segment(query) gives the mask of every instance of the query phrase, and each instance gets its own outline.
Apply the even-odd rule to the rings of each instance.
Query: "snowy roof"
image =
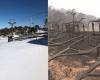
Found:
[[[35,33],[46,33],[48,31],[39,30]]]

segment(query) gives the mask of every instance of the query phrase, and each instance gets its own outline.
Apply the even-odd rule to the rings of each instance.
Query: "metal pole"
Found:
[[[15,23],[16,25],[15,19],[10,19],[8,23],[9,24],[11,25],[12,31],[12,37],[13,35],[13,27]]]
[[[76,10],[74,9],[72,10],[73,22],[73,33],[75,30],[74,20],[76,13],[74,11]]]

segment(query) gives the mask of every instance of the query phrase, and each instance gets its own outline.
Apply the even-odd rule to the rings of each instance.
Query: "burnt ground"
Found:
[[[49,80],[79,80],[77,79],[76,79],[79,74],[80,76],[80,74],[85,72],[86,71],[93,65],[97,62],[99,54],[98,56],[97,51],[98,53],[97,49],[98,48],[94,49],[87,54],[85,55],[77,55],[61,56],[54,59],[48,63],[49,69],[48,71],[49,75],[48,73],[49,77]],[[84,39],[85,40],[80,41],[76,44],[75,44],[70,47],[76,50],[82,51],[84,51],[82,50],[87,51],[93,48],[97,45],[99,44],[99,39],[100,37],[99,36],[95,36],[93,35],[89,37]],[[77,34],[73,34],[71,37],[67,35],[69,34],[67,33],[63,33],[64,37],[60,34],[59,34],[57,38],[59,39],[57,40],[55,39],[54,38],[55,38],[56,35],[54,35],[54,37],[53,36],[49,36],[49,41],[50,39],[51,41],[53,38],[55,40],[51,42],[56,43],[60,43],[68,40],[74,37],[80,36],[80,35],[84,33]],[[64,48],[68,48],[66,47],[72,43],[71,41],[70,44],[67,45],[65,44],[58,46],[49,46],[49,58],[52,58],[52,56],[60,52],[60,51],[66,49]],[[82,80],[100,80],[100,75],[99,77],[95,76],[87,76]],[[97,68],[90,72],[93,73],[100,73],[100,67],[98,66]],[[79,53],[76,51],[69,50],[64,53],[65,54],[70,54],[72,52]],[[77,39],[75,39],[75,41],[79,40],[79,38]],[[52,44],[52,43],[49,43],[49,45]],[[88,33],[84,34],[87,35],[87,34]],[[67,46],[64,46],[65,45]]]

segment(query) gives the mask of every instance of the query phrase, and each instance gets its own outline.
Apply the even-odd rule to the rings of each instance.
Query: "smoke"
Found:
[[[88,26],[88,23],[89,21],[97,19],[95,16],[83,14],[84,13],[75,12],[77,11],[72,12],[72,10],[68,9],[70,10],[60,9],[56,9],[53,7],[48,7],[48,23],[59,23],[57,24],[67,23],[73,21],[73,15],[71,14],[75,13],[74,20],[76,21],[80,21],[86,25],[84,26]]]

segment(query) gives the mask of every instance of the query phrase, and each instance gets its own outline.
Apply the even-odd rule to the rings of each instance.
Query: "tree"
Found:
[[[39,25],[35,25],[34,28],[36,33],[40,28],[40,26]]]

